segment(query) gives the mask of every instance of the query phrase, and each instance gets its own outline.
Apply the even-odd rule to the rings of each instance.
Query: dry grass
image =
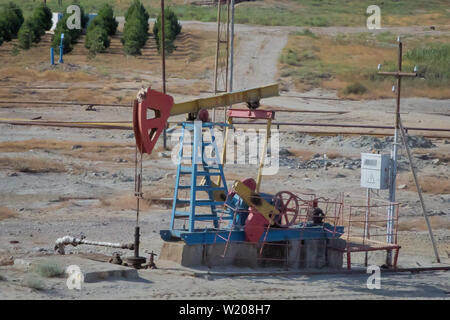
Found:
[[[437,195],[442,194],[450,194],[450,182],[447,176],[419,176],[419,181],[421,189],[424,193]],[[406,184],[406,190],[411,191],[417,192],[417,189],[415,185],[414,180],[411,173],[403,173],[398,175],[397,181],[397,185]]]
[[[17,214],[16,210],[6,207],[0,207],[0,221],[6,219],[14,218],[18,215]]]
[[[135,143],[93,142],[87,142],[30,139],[30,140],[0,142],[0,152],[26,152],[30,150],[51,150],[59,155],[82,160],[104,162],[115,164],[122,166],[133,166],[135,158]],[[83,172],[83,164],[72,164],[64,166],[60,163],[45,160],[37,158],[29,158],[27,157],[16,158],[0,158],[0,168],[2,167],[24,172],[67,172],[69,165],[73,173]],[[163,151],[163,145],[158,145],[147,159],[159,159],[158,152]],[[120,158],[124,162],[117,163]],[[74,145],[78,148],[72,149]]]
[[[320,87],[338,91],[338,97],[357,100],[365,99],[394,98],[395,94],[391,91],[392,85],[392,79],[374,79],[377,71],[376,66],[379,62],[384,66],[391,65],[395,62],[397,51],[394,40],[395,36],[385,32],[375,38],[368,33],[332,37],[294,33],[290,35],[279,61],[279,72],[282,79],[285,84],[293,83],[296,89],[300,91],[306,91],[316,87]],[[437,99],[450,99],[450,88],[443,82],[437,84],[431,81],[420,79],[408,79],[402,90],[402,96],[408,97],[413,96],[427,97]],[[416,47],[428,46],[433,43],[448,42],[448,36],[415,38],[407,36],[404,40],[404,53]],[[345,89],[356,82],[360,83],[368,89],[365,93],[359,94],[348,93]]]
[[[30,173],[51,173],[49,172],[57,173],[61,173],[66,172],[66,167],[62,164],[57,162],[39,158],[34,157],[30,158],[20,158],[16,157],[14,158],[6,157],[4,158],[0,158],[0,168],[5,168],[12,169],[19,172]]]
[[[448,20],[443,13],[425,13],[423,14],[417,14],[406,16],[400,16],[396,15],[384,16],[383,17],[382,25],[397,26],[406,26],[417,25],[419,21],[421,23],[419,25],[428,26],[443,24],[447,24]]]
[[[123,194],[123,193],[118,195],[104,199],[100,199],[100,207],[106,208],[110,208],[114,210],[136,210],[137,204],[137,200],[133,193]],[[140,202],[140,209],[145,211],[150,209],[154,205],[158,205],[162,203],[157,199],[164,198],[171,198],[167,195],[172,195],[173,191],[173,186],[163,187],[160,186],[158,189],[153,189],[150,191],[144,192],[144,195]]]
[[[338,153],[340,152],[336,152],[330,151],[332,152],[327,152],[326,155],[328,159],[335,159],[344,157],[341,155],[343,154]]]
[[[312,157],[316,152],[311,151],[302,149],[290,149],[289,151],[296,157],[301,159],[302,160],[308,160],[312,159]],[[328,157],[328,152],[327,155]]]
[[[135,146],[132,144],[122,144],[118,143],[106,142],[87,142],[55,140],[49,139],[50,140],[40,139],[30,139],[28,140],[12,141],[8,141],[0,142],[0,152],[25,152],[31,150],[71,150],[74,145],[80,145],[83,150],[87,150],[93,152],[119,147],[130,146]]]
[[[427,225],[425,220],[422,216],[421,218],[407,219],[408,220],[402,219],[399,220],[398,231],[424,231],[428,230]],[[445,217],[433,216],[429,218],[432,229],[439,229],[450,230],[450,220]]]
[[[48,56],[49,42],[45,41],[27,51],[20,52],[16,57],[10,54],[12,47],[11,43],[1,46],[0,57],[3,63],[0,67],[0,77],[10,85],[18,84],[16,89],[0,89],[0,98],[7,100],[19,99],[24,100],[66,100],[97,103],[123,103],[131,100],[136,96],[133,90],[115,90],[110,87],[126,83],[134,83],[137,87],[143,84],[148,85],[157,90],[162,90],[160,78],[161,68],[161,58],[157,52],[154,38],[151,34],[141,56],[134,57],[123,54],[120,34],[112,39],[112,46],[103,54],[98,54],[94,59],[88,59],[83,42],[76,44],[73,52],[65,55],[65,64],[52,67],[48,66]],[[215,53],[215,32],[203,31],[190,31],[185,27],[176,42],[177,50],[167,57],[166,70],[168,79],[167,88],[169,93],[197,95],[202,92],[211,90],[211,82],[204,76],[213,70]],[[81,86],[96,86],[103,85],[104,89],[82,89],[72,88],[62,91],[56,91],[26,90],[20,89],[20,84],[37,86],[52,85],[56,86],[68,85],[72,83]],[[49,40],[47,35],[44,39]]]

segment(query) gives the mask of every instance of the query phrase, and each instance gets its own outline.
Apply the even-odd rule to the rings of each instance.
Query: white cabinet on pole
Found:
[[[376,189],[388,189],[389,187],[390,155],[386,154],[361,153],[361,187],[365,188]]]

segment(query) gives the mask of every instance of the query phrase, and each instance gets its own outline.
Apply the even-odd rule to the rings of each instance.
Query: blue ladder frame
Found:
[[[182,122],[182,134],[180,138],[180,148],[178,158],[176,180],[170,226],[171,235],[177,236],[181,232],[193,232],[196,230],[195,225],[195,221],[212,221],[215,229],[219,228],[217,210],[216,206],[223,206],[224,201],[216,201],[214,198],[214,191],[222,191],[228,193],[225,177],[223,171],[223,165],[219,157],[219,151],[215,139],[214,130],[214,126],[226,126],[226,124],[218,123],[203,123],[199,122]],[[181,218],[189,218],[189,229],[175,229],[175,220]],[[190,200],[185,200],[179,199],[179,190],[190,189]],[[211,209],[211,214],[197,214],[196,209],[199,206],[209,206]],[[190,185],[180,185],[180,180],[183,175],[191,175]],[[189,145],[193,146],[190,157],[183,157],[183,150],[185,145]],[[205,191],[208,195],[208,200],[197,200],[197,191]],[[209,146],[212,146],[214,155],[211,159],[205,156],[205,148]],[[211,136],[211,141],[205,141],[203,133],[203,128],[208,128]],[[177,211],[177,204],[189,204],[189,211]],[[186,131],[193,132],[193,140],[189,143],[185,141],[185,135]],[[214,186],[211,176],[220,176],[221,182],[219,186]],[[197,178],[203,175],[206,183],[203,185],[197,185]],[[187,166],[183,166],[183,160],[189,160],[191,165]],[[198,151],[202,152],[199,157]]]

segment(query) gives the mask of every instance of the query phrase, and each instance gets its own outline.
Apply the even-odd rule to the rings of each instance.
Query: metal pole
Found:
[[[218,72],[219,64],[220,46],[220,42],[221,38],[220,35],[221,15],[221,1],[219,0],[217,3],[218,8],[217,11],[217,35],[216,52],[215,61],[214,82],[214,94],[218,94]],[[213,110],[212,122],[216,122],[215,121],[216,110]]]
[[[230,61],[229,82],[229,92],[233,92],[233,78],[234,58],[234,27],[235,7],[235,0],[231,0],[231,27],[230,48]]]
[[[229,69],[230,67],[229,74],[229,83],[228,92],[233,92],[233,78],[234,58],[234,27],[235,7],[235,0],[231,0],[231,25],[230,46],[230,60]],[[227,110],[229,108],[225,108],[225,120],[226,122],[226,118]]]
[[[392,155],[392,170],[390,182],[389,195],[389,200],[391,204],[395,202],[396,196],[396,178],[397,172],[398,150],[398,139],[399,125],[400,107],[401,85],[401,78],[402,78],[399,74],[397,77],[397,89],[396,105],[395,122],[394,141]],[[388,211],[387,234],[387,243],[393,243],[393,229],[394,205],[390,205]],[[398,53],[398,72],[400,73],[402,69],[402,43],[399,36],[398,41],[399,48]],[[388,266],[392,266],[392,251],[388,250],[386,258],[386,263]]]
[[[365,214],[365,218],[364,235],[363,246],[365,243],[366,239],[368,239],[369,235],[369,229],[368,231],[369,226],[370,210],[370,193],[371,189],[369,188],[367,188],[366,196],[367,208]],[[365,265],[367,268],[368,262],[368,251],[365,251]]]
[[[165,27],[164,0],[161,0],[161,33],[160,46],[162,54],[162,73],[163,91],[164,95],[166,92],[166,76],[165,55]],[[163,146],[164,150],[167,150],[167,131],[166,133],[167,124],[163,132]]]

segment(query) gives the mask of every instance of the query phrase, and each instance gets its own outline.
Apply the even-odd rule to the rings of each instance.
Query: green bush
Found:
[[[344,93],[347,94],[362,94],[366,92],[367,90],[367,88],[365,86],[358,82],[352,84],[347,86],[344,90]]]
[[[26,50],[30,48],[33,42],[36,42],[35,35],[35,33],[33,29],[28,23],[24,23],[19,31],[18,36],[18,44],[19,48],[24,49]]]
[[[150,16],[149,15],[147,11],[140,1],[141,0],[133,0],[132,4],[131,4],[126,13],[125,16],[126,21],[130,20],[131,17],[138,17],[141,21],[144,26],[145,24],[147,28],[146,30],[148,33],[148,20]]]
[[[63,50],[64,54],[67,53],[71,52],[73,49],[73,42],[71,34],[67,32],[62,32],[65,31],[61,29],[57,31],[55,29],[55,34],[53,35],[52,42],[52,47],[58,50],[60,45],[61,39],[61,34],[64,33],[63,46],[64,46]]]
[[[15,3],[9,2],[0,13],[0,33],[5,41],[11,41],[13,37],[17,36],[20,28],[24,21],[23,15],[21,10]]]
[[[85,46],[89,49],[90,53],[95,55],[97,53],[103,52],[109,47],[110,43],[107,30],[98,24],[96,27],[90,28],[87,34]]]
[[[139,0],[134,0],[129,8],[126,13],[126,23],[125,23],[122,41],[124,45],[124,49],[127,54],[133,55],[137,55],[141,53],[140,49],[144,46],[147,41],[148,37],[148,31],[149,27],[148,22],[149,15]]]
[[[130,55],[136,55],[141,54],[141,49],[145,44],[148,38],[148,34],[142,26],[141,22],[136,18],[128,20],[124,28],[123,43],[125,52]]]
[[[109,4],[105,4],[99,11],[97,16],[94,20],[98,23],[102,23],[108,34],[109,35],[111,36],[116,34],[118,23],[115,18],[113,8]]]
[[[46,31],[51,29],[53,23],[52,20],[52,12],[46,5],[42,4],[36,8],[33,13],[33,19],[35,19],[39,24],[42,28],[42,29]]]
[[[22,283],[23,286],[39,291],[44,290],[46,287],[44,282],[42,278],[39,276],[33,273],[32,274],[28,274],[24,279]]]
[[[164,10],[165,24],[165,51],[168,53],[172,53],[176,48],[174,44],[175,39],[181,31],[182,28],[180,23],[179,23],[177,15],[169,8]],[[157,45],[158,51],[160,51],[161,27],[161,13],[157,18],[153,28],[153,32]]]
[[[9,2],[6,6],[6,10],[8,10],[12,12],[15,15],[14,24],[13,34],[17,34],[20,28],[24,21],[24,17],[22,11],[18,5],[13,2]]]
[[[18,33],[19,48],[27,50],[31,47],[32,43],[36,43],[40,42],[41,38],[45,33],[45,31],[50,29],[52,25],[52,13],[49,8],[42,4],[37,7],[34,11],[32,15],[23,23]]]
[[[55,261],[51,260],[49,260],[40,263],[33,268],[33,271],[39,275],[46,278],[60,277],[64,275],[65,271],[64,267]]]

